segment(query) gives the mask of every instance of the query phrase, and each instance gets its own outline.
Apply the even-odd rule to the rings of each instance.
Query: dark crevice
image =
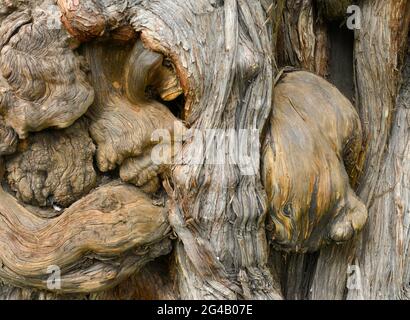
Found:
[[[286,254],[288,256],[284,259],[285,267],[285,271],[282,276],[281,282],[283,290],[284,298],[291,300],[308,300],[310,291],[315,273],[318,259],[320,253],[317,252],[303,254],[293,253]],[[293,276],[293,280],[289,278]]]
[[[179,97],[172,101],[159,101],[163,104],[169,108],[169,109],[173,114],[176,117],[183,120],[182,118],[184,106],[185,106],[185,99],[184,95],[180,95]]]
[[[330,52],[329,67],[329,76],[328,80],[333,84],[352,102],[354,101],[354,31],[348,29],[345,25],[341,26],[339,23],[330,23],[329,26]]]

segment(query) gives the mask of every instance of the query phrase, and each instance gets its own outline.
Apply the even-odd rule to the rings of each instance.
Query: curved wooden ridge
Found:
[[[171,128],[176,120],[164,106],[143,97],[146,85],[154,83],[160,95],[170,99],[182,93],[175,75],[167,68],[162,66],[162,56],[145,50],[140,43],[124,47],[137,47],[136,51],[118,49],[119,56],[130,53],[138,63],[135,87],[128,90],[128,95],[133,94],[133,100],[121,96],[117,88],[127,81],[120,76],[111,94],[122,108],[110,111],[104,91],[98,91],[96,95],[86,76],[84,61],[70,49],[71,39],[64,30],[50,30],[48,24],[48,12],[27,10],[9,15],[0,28],[1,47],[0,67],[2,72],[0,104],[2,112],[0,131],[1,138],[0,156],[12,155],[1,161],[2,177],[23,204],[6,191],[0,190],[0,278],[14,285],[47,289],[48,267],[57,266],[61,271],[61,293],[85,293],[107,289],[127,278],[152,259],[170,252],[169,227],[165,208],[154,205],[151,197],[134,186],[120,182],[113,182],[94,189],[101,180],[92,164],[94,155],[102,172],[126,162],[120,173],[124,180],[143,187],[160,173],[149,165],[145,166],[139,164],[145,148],[151,146],[150,135],[160,121],[159,112]],[[96,69],[100,79],[115,76]],[[91,66],[103,64],[96,56]],[[101,159],[109,159],[110,168],[106,168]],[[62,213],[48,207],[66,208]],[[120,59],[114,62],[122,63],[125,69],[126,61]],[[155,59],[138,59],[144,55]],[[118,134],[117,128],[124,129],[123,134]],[[66,129],[54,130],[53,126]],[[134,126],[127,131],[126,125]],[[22,140],[18,142],[16,132]],[[96,88],[100,87],[91,79]]]
[[[275,111],[270,120],[270,126],[265,142],[262,161],[263,165],[262,174],[263,182],[267,192],[270,211],[268,222],[272,244],[283,250],[300,252],[313,251],[332,241],[339,243],[349,240],[362,229],[367,219],[367,209],[354,192],[349,182],[349,176],[354,177],[362,144],[362,133],[359,117],[353,106],[336,88],[320,77],[308,72],[295,71],[285,72],[274,88],[274,99]]]
[[[137,270],[147,262],[160,255],[168,253],[170,249],[170,241],[167,237],[169,230],[165,208],[153,206],[151,199],[135,187],[118,183],[112,183],[97,189],[64,211],[59,217],[52,219],[41,219],[21,205],[10,195],[3,190],[0,191],[0,258],[1,264],[0,277],[18,286],[30,286],[47,289],[48,269],[51,265],[60,267],[62,274],[62,292],[89,292],[113,286]]]
[[[12,13],[3,21],[0,31],[0,57],[1,73],[7,82],[8,86],[0,91],[0,107],[5,117],[5,122],[15,130],[21,139],[27,138],[29,132],[36,132],[48,128],[67,128],[86,112],[94,98],[94,91],[86,79],[84,71],[84,66],[78,56],[70,49],[69,38],[66,32],[62,30],[50,30],[48,23],[49,16],[44,12],[25,10],[26,11]]]
[[[339,243],[348,240],[361,230],[367,218],[366,208],[353,192],[348,176],[355,177],[361,141],[361,128],[359,118],[351,103],[334,87],[318,76],[305,72],[285,72],[275,86],[271,57],[271,44],[265,26],[266,18],[261,4],[252,0],[228,0],[212,4],[203,0],[176,0],[155,2],[58,0],[66,30],[51,31],[47,27],[48,13],[24,11],[9,15],[0,27],[0,67],[4,78],[0,82],[0,156],[6,156],[1,168],[5,189],[0,191],[0,278],[15,285],[47,289],[47,267],[54,265],[62,270],[62,292],[84,293],[109,288],[137,271],[147,262],[172,250],[169,235],[171,226],[179,238],[175,252],[180,293],[183,298],[249,298],[280,299],[268,266],[268,243],[278,249],[296,252],[314,251],[332,241]],[[151,85],[163,101],[171,101],[183,93],[185,97],[184,119],[191,129],[259,130],[264,145],[250,151],[262,155],[262,169],[257,164],[253,175],[243,175],[238,164],[214,165],[205,160],[202,165],[177,164],[168,170],[153,164],[149,154],[156,142],[151,141],[152,133],[158,129],[172,130],[185,127],[164,105],[146,93]],[[158,190],[164,176],[170,205],[162,208],[154,205],[150,195]],[[181,153],[189,156],[197,153],[194,140],[186,139]],[[53,205],[68,207],[55,218],[48,212]],[[118,181],[104,183],[104,177],[118,173]],[[248,147],[249,141],[240,141],[228,148]],[[20,204],[10,193],[12,190],[25,205]],[[215,25],[219,30],[209,30],[209,24]],[[268,134],[262,135],[268,120]]]

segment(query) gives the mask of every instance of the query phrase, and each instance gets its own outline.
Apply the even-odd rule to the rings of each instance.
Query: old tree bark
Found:
[[[410,65],[409,42],[410,4],[408,0],[362,0],[358,1],[310,0],[83,0],[0,0],[0,299],[410,299]],[[355,30],[347,28],[350,5],[355,5]]]

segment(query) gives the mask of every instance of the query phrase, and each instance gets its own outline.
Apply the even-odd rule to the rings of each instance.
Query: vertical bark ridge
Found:
[[[410,299],[409,249],[410,237],[409,231],[410,223],[410,191],[409,187],[410,175],[410,69],[410,54],[407,54],[407,62],[403,74],[404,81],[401,88],[396,105],[397,109],[389,144],[375,192],[375,198],[368,211],[374,218],[369,222],[368,231],[363,237],[361,251],[358,255],[358,260],[362,273],[362,287],[358,290],[349,290],[348,299],[356,299],[362,297],[369,299]]]
[[[185,87],[188,103],[186,107],[186,120],[191,126],[191,132],[198,130],[204,133],[206,129],[239,130],[261,130],[271,110],[272,74],[270,53],[272,49],[266,25],[266,14],[258,1],[230,0],[221,5],[210,5],[205,1],[179,1],[155,3],[145,8],[136,10],[132,23],[147,45],[172,57],[179,57],[176,66],[181,66],[186,79],[181,81]],[[234,164],[213,165],[207,158],[202,165],[191,165],[189,157],[197,154],[195,140],[187,138],[182,153],[188,161],[174,168],[172,178],[173,186],[167,189],[174,200],[170,215],[170,221],[181,240],[176,250],[182,298],[278,298],[271,275],[267,267],[267,246],[264,225],[266,210],[266,196],[261,185],[258,167],[254,168],[256,174],[249,176],[242,175],[239,166]],[[240,141],[235,145],[227,145],[245,150],[250,141]],[[252,155],[261,153],[259,149],[250,150]]]
[[[279,35],[277,56],[278,54],[278,62],[280,66],[292,66],[302,68],[313,72],[325,78],[328,73],[329,47],[329,43],[327,27],[323,20],[319,17],[313,0],[297,0],[295,1],[286,1],[285,7],[283,13],[283,19]]]
[[[392,123],[395,114],[396,98],[400,83],[400,74],[402,53],[405,47],[409,24],[407,1],[372,1],[364,0],[359,3],[362,16],[361,29],[356,31],[355,53],[356,100],[362,121],[364,136],[364,144],[361,163],[358,164],[358,168],[363,168],[358,189],[359,197],[369,206],[374,206],[373,202],[380,196],[374,191],[380,184],[379,175],[383,166],[383,162],[391,131]],[[339,247],[334,246],[322,250],[318,262],[310,296],[311,299],[342,299],[346,297],[346,286],[348,265],[356,265],[361,268],[363,284],[369,281],[363,278],[374,272],[381,261],[374,258],[378,256],[375,250],[384,243],[380,227],[384,224],[382,216],[377,210],[372,209],[369,213],[369,223],[358,239],[361,246],[357,246],[358,241],[354,241]],[[368,298],[376,296],[376,290],[368,288],[359,292],[362,294],[348,295],[356,298]],[[374,240],[376,248],[371,249],[366,244]],[[362,264],[366,259],[371,259],[372,263]],[[385,211],[386,215],[392,214]]]

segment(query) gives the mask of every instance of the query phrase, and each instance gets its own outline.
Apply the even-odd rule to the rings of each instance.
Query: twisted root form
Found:
[[[61,272],[61,287],[57,293],[87,293],[111,288],[133,274],[148,262],[159,256],[170,253],[171,245],[168,235],[170,230],[167,220],[165,208],[154,206],[150,198],[133,186],[114,182],[97,189],[64,211],[59,217],[52,219],[39,218],[29,210],[18,204],[14,198],[3,190],[0,191],[0,277],[12,285],[49,290],[48,283],[50,268],[57,267]]]

